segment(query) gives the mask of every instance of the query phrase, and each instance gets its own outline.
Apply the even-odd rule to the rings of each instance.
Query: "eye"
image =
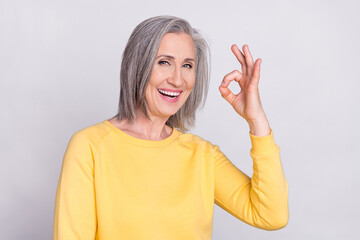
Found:
[[[163,65],[170,65],[168,61],[162,60],[161,59],[158,63],[158,64]]]
[[[190,64],[184,64],[183,66],[186,68],[190,68],[190,70],[193,66]]]

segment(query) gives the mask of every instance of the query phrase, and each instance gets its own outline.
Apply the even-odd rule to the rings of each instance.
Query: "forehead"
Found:
[[[158,55],[162,55],[162,54],[174,56],[176,58],[184,59],[187,58],[195,58],[195,49],[193,41],[190,35],[189,35],[185,33],[168,33],[166,34],[165,34],[160,43],[157,56]]]

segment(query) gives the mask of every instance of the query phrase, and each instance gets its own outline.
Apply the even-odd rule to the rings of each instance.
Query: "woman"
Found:
[[[121,85],[118,115],[114,117],[78,131],[72,136],[65,154],[57,191],[53,239],[211,239],[213,208],[214,202],[237,218],[249,224],[262,229],[272,230],[284,227],[288,222],[287,185],[281,165],[278,146],[274,142],[273,134],[261,105],[258,88],[261,59],[254,62],[247,46],[243,47],[243,54],[234,44],[231,49],[242,66],[242,73],[236,70],[226,75],[219,88],[221,94],[249,124],[252,146],[251,153],[254,163],[254,171],[251,179],[232,164],[218,147],[199,137],[185,132],[194,122],[196,110],[205,99],[208,84],[207,53],[207,44],[199,34],[185,20],[168,16],[161,16],[148,19],[138,25],[131,35],[123,54],[120,77]],[[236,96],[228,89],[229,83],[234,80],[241,86],[241,92]]]

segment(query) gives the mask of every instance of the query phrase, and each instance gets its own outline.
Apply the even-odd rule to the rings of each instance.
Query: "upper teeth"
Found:
[[[180,95],[180,92],[173,92],[167,91],[160,89],[158,89],[158,91],[164,94],[172,96],[176,96]]]

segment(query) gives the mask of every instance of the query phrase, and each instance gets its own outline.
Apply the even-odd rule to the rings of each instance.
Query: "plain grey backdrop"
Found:
[[[251,145],[246,122],[221,98],[218,87],[225,74],[240,67],[230,50],[231,43],[248,44],[255,58],[262,58],[260,86],[261,99],[277,143],[280,147],[282,160],[289,187],[290,220],[286,228],[276,231],[264,231],[245,224],[215,204],[212,239],[359,239],[360,189],[359,165],[360,157],[360,116],[359,109],[360,28],[359,1],[266,1],[187,1],[95,1],[91,0],[71,1],[20,1],[0,0],[0,104],[1,108],[0,141],[1,154],[0,167],[0,239],[52,239],[55,194],[64,152],[72,134],[83,128],[112,117],[116,113],[119,93],[119,71],[121,55],[130,34],[136,25],[146,18],[158,15],[173,15],[187,19],[193,26],[201,31],[210,44],[212,56],[211,69],[211,83],[206,107],[198,113],[197,126],[191,131],[218,145],[234,164],[250,176],[252,172],[252,163],[249,153]],[[233,83],[232,89],[238,91]]]

